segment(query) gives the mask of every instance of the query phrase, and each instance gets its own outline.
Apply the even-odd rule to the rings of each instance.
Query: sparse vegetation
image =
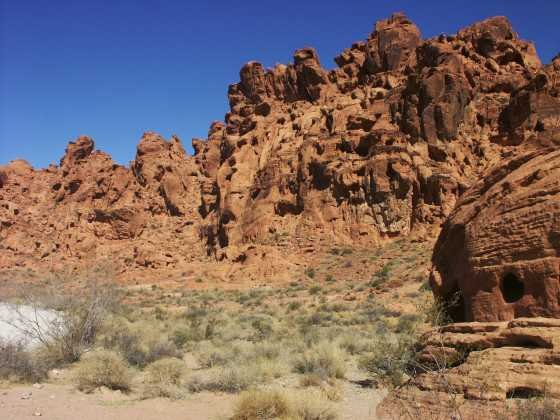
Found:
[[[426,298],[431,294],[421,285],[425,278],[414,267],[418,251],[411,248],[412,255],[399,256],[400,263],[388,261],[385,250],[376,251],[373,261],[368,254],[340,249],[330,252],[340,257],[305,269],[306,277],[280,287],[265,286],[243,290],[222,290],[206,288],[202,290],[166,290],[160,286],[127,290],[125,300],[134,304],[115,305],[107,304],[93,334],[79,346],[80,362],[60,362],[64,358],[50,356],[47,346],[41,346],[41,352],[27,350],[21,346],[0,346],[0,378],[19,381],[36,381],[46,377],[48,370],[56,366],[67,366],[73,373],[71,377],[79,389],[89,393],[100,386],[127,391],[132,389],[131,371],[135,376],[135,387],[143,398],[161,397],[179,400],[187,394],[204,391],[242,394],[234,418],[264,418],[271,413],[284,413],[277,418],[296,419],[335,419],[331,405],[343,398],[348,386],[345,378],[358,375],[388,387],[403,385],[415,372],[415,339],[428,324],[441,325],[447,322],[444,305]],[[374,278],[391,287],[390,293],[383,287],[375,288],[368,279],[354,279],[328,267],[334,266],[348,271],[347,261],[373,265]],[[400,293],[396,293],[404,275],[411,286]],[[291,383],[286,392],[272,393],[277,384]],[[197,364],[197,369],[187,370],[184,355]],[[306,402],[291,392],[296,386],[298,394],[305,395]],[[408,308],[392,303],[409,300]],[[387,252],[395,253],[395,247],[387,246]]]

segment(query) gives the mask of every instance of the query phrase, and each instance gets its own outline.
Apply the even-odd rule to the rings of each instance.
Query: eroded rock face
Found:
[[[58,270],[90,265],[105,260],[113,261],[122,275],[134,276],[135,270],[147,268],[163,269],[177,265],[180,254],[187,261],[204,254],[204,250],[200,243],[198,230],[194,223],[198,220],[199,181],[192,181],[200,176],[197,166],[187,158],[178,138],[167,141],[152,133],[146,133],[140,142],[136,159],[129,168],[116,164],[107,154],[95,150],[93,139],[82,137],[69,144],[60,165],[36,171],[24,161],[15,161],[1,168],[2,186],[0,193],[0,237],[1,243],[0,264],[1,268],[29,267]]]
[[[542,128],[542,124],[531,124],[549,105],[528,106],[526,114],[530,122],[512,122],[508,116],[517,105],[523,89],[531,91],[541,77],[547,78],[532,44],[519,39],[505,17],[492,18],[462,30],[458,34],[422,41],[417,27],[404,15],[398,14],[378,23],[367,41],[356,43],[335,59],[339,68],[329,72],[322,69],[316,52],[309,48],[296,51],[293,64],[266,70],[259,63],[251,62],[242,68],[239,83],[229,88],[231,110],[226,117],[226,126],[212,132],[213,161],[219,160],[214,188],[205,188],[202,199],[216,210],[204,223],[209,250],[223,256],[238,246],[265,240],[270,235],[281,234],[297,238],[315,235],[326,236],[329,240],[374,243],[438,224],[449,214],[457,199],[487,168],[498,161],[510,146],[522,144]],[[518,140],[519,124],[526,130],[522,141]],[[553,124],[547,123],[542,131],[551,132]],[[197,150],[196,158],[204,159]]]
[[[431,278],[434,293],[449,301],[456,292],[460,293],[460,302],[453,315],[456,321],[495,321],[534,316],[560,317],[560,151],[557,147],[545,148],[539,146],[538,150],[516,157],[492,170],[463,195],[449,219],[445,224],[434,251],[434,267]]]
[[[294,254],[313,249],[318,242],[372,245],[409,233],[430,234],[437,231],[462,194],[489,168],[506,157],[521,154],[527,145],[551,146],[558,137],[559,59],[543,68],[531,43],[519,39],[505,17],[491,18],[448,36],[422,40],[419,29],[402,13],[378,22],[366,40],[354,44],[335,58],[338,67],[330,71],[324,69],[314,48],[296,50],[292,63],[266,69],[258,62],[248,62],[240,71],[240,81],[228,88],[230,109],[223,122],[212,122],[207,139],[193,139],[194,156],[187,156],[177,137],[168,141],[153,133],[144,134],[130,168],[115,164],[108,155],[95,149],[91,138],[81,137],[69,145],[60,165],[37,171],[20,161],[0,167],[1,267],[27,266],[31,258],[43,265],[61,255],[65,264],[118,256],[127,274],[137,269],[174,269],[182,273],[183,262],[208,258],[256,265],[277,263],[286,268]],[[271,244],[276,237],[282,237],[282,245]]]
[[[422,338],[417,358],[418,366],[423,367],[409,383],[388,396],[378,408],[378,415],[384,419],[401,418],[407,413],[414,413],[421,418],[451,418],[460,414],[461,418],[493,418],[505,409],[503,403],[507,398],[528,398],[541,396],[560,400],[560,320],[547,318],[519,318],[509,322],[465,323],[454,324],[431,331]]]

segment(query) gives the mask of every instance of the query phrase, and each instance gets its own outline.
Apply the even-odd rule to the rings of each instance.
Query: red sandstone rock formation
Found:
[[[543,68],[531,43],[519,39],[505,17],[492,18],[452,34],[422,41],[419,30],[405,15],[398,14],[378,23],[366,41],[356,43],[336,57],[337,69],[326,71],[312,47],[297,50],[292,64],[267,69],[253,61],[241,68],[240,82],[229,87],[230,111],[223,122],[212,123],[207,140],[193,140],[194,156],[187,156],[177,138],[168,141],[148,132],[138,146],[137,157],[129,168],[117,165],[106,154],[94,150],[92,139],[82,137],[70,145],[60,165],[36,171],[19,160],[0,168],[0,268],[20,266],[80,265],[103,258],[116,258],[129,276],[150,267],[188,273],[188,263],[209,257],[251,265],[259,276],[270,276],[271,267],[288,267],[292,256],[314,247],[319,240],[373,244],[402,235],[435,231],[455,205],[456,201],[485,171],[505,157],[520,154],[527,144],[553,145],[558,133],[559,59]],[[281,247],[271,239],[278,236],[286,239]]]
[[[533,316],[560,317],[560,150],[556,147],[544,148],[539,146],[538,150],[516,157],[492,170],[462,196],[456,208],[445,225],[434,250],[434,267],[431,278],[434,291],[437,295],[449,300],[455,292],[460,294],[460,303],[454,312],[454,318],[459,321],[494,321]],[[557,106],[560,111],[560,100]]]
[[[495,418],[498,413],[504,413],[498,418],[510,418],[504,411],[503,401],[507,398],[526,398],[544,396],[560,400],[560,320],[547,318],[520,318],[509,322],[466,323],[454,324],[434,330],[424,336],[417,357],[419,372],[409,383],[389,395],[377,409],[381,419],[398,419],[412,416],[420,418]]]

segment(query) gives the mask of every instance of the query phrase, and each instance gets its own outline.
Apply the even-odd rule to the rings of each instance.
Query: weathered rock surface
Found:
[[[0,267],[7,268],[30,266],[56,269],[87,265],[107,259],[116,262],[122,272],[139,268],[164,268],[182,258],[192,260],[203,253],[195,223],[198,219],[196,196],[199,192],[198,182],[194,181],[199,175],[191,160],[185,158],[184,151],[176,138],[168,142],[153,133],[146,133],[139,145],[136,159],[130,169],[116,164],[107,154],[94,150],[94,142],[89,137],[81,137],[69,145],[59,165],[36,171],[23,161],[14,161],[0,169],[4,179],[0,195],[1,248]]]
[[[508,322],[480,322],[452,324],[432,331],[423,337],[417,357],[417,368],[420,373],[411,379],[410,383],[388,397],[378,409],[381,418],[401,418],[404,413],[413,414],[422,418],[448,418],[461,414],[462,418],[494,418],[495,414],[504,411],[503,402],[508,398],[526,398],[544,396],[555,399],[560,399],[560,319],[542,318],[518,318]]]
[[[519,317],[543,316],[560,318],[560,151],[557,147],[539,148],[535,151],[513,158],[491,171],[462,196],[456,208],[445,224],[434,251],[434,267],[431,278],[434,292],[445,299],[452,300],[455,293],[460,293],[460,300],[452,314],[456,321],[491,321],[508,320]]]
[[[323,68],[315,50],[306,47],[295,52],[293,63],[266,69],[258,62],[249,62],[240,70],[240,82],[229,87],[230,111],[223,122],[212,123],[207,140],[193,139],[194,156],[187,156],[177,137],[168,141],[148,132],[138,146],[137,157],[129,168],[115,164],[108,155],[95,150],[91,139],[82,137],[70,145],[60,165],[37,171],[18,160],[0,168],[0,268],[84,265],[102,258],[117,258],[124,274],[131,276],[146,269],[164,269],[187,274],[193,261],[234,261],[257,277],[288,273],[294,258],[322,243],[347,243],[374,245],[397,236],[436,232],[462,195],[482,174],[505,157],[521,154],[529,144],[553,145],[558,135],[558,103],[560,60],[542,67],[531,42],[520,40],[505,17],[492,18],[450,35],[422,41],[419,30],[405,15],[397,14],[378,23],[367,40],[355,43],[335,58],[338,67],[330,71]]]

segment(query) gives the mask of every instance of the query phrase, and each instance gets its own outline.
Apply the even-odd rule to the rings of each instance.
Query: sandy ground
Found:
[[[102,391],[91,394],[85,394],[75,391],[71,386],[63,385],[45,384],[41,389],[30,386],[17,386],[0,390],[0,419],[5,420],[16,420],[39,416],[47,420],[68,420],[72,419],[87,420],[157,420],[170,419],[193,420],[216,420],[225,419],[231,414],[235,396],[209,393],[201,393],[189,396],[183,401],[173,401],[162,399],[139,400],[122,394],[118,392]]]
[[[39,386],[25,385],[17,385],[0,389],[0,419],[5,420],[28,419],[35,416],[50,420],[67,420],[71,419],[88,420],[201,420],[226,420],[232,413],[237,396],[205,392],[189,395],[184,400],[176,401],[161,399],[140,400],[135,396],[128,396],[118,392],[103,390],[88,395],[77,391],[70,385],[44,384]],[[352,382],[344,382],[344,398],[335,404],[341,420],[376,420],[375,408],[385,393],[369,388],[364,388]]]

